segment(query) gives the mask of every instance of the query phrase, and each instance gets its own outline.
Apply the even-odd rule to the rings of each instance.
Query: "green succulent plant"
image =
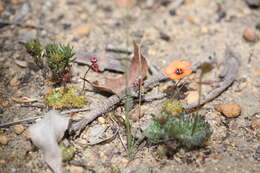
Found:
[[[151,121],[150,125],[145,129],[145,135],[151,143],[159,143],[163,142],[174,141],[177,143],[178,147],[182,147],[188,149],[192,149],[203,146],[205,142],[209,139],[212,133],[210,126],[204,119],[203,117],[198,115],[185,114],[181,114],[177,116],[168,116],[162,115],[163,118],[157,118]]]

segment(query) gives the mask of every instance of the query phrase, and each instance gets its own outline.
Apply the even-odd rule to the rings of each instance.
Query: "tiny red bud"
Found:
[[[93,64],[97,62],[97,58],[95,57],[91,57],[90,60],[92,64],[93,62]]]

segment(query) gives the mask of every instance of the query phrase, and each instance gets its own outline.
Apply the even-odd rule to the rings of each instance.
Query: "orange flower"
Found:
[[[166,76],[173,80],[179,80],[184,77],[190,75],[192,72],[191,68],[190,70],[191,65],[192,64],[186,61],[183,61],[177,60],[172,62],[171,62],[163,71]]]

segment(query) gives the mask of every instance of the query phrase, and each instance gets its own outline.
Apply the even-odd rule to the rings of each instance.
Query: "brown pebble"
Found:
[[[12,87],[18,86],[20,83],[20,82],[16,76],[12,78],[9,83]]]
[[[83,173],[84,171],[85,170],[81,167],[77,166],[71,166],[69,167],[70,173]]]
[[[132,7],[136,4],[136,0],[116,0],[115,2],[118,7]]]
[[[91,29],[90,24],[83,24],[81,25],[80,25],[74,28],[72,28],[71,33],[75,36],[81,36],[88,35],[90,33]]]
[[[2,159],[0,160],[0,164],[6,164],[6,161]]]
[[[0,2],[0,15],[3,11],[4,13],[5,7],[4,5],[3,2]]]
[[[23,2],[23,0],[11,0],[11,3],[15,5],[19,4]]]
[[[253,42],[257,40],[257,36],[255,32],[251,29],[250,28],[246,28],[243,33],[243,37],[245,40]]]
[[[200,31],[202,34],[207,34],[208,32],[208,28],[206,27],[202,27],[201,26]]]
[[[256,77],[260,77],[260,70],[252,72],[252,75]]]
[[[0,144],[6,145],[7,143],[8,145],[9,140],[7,136],[3,135],[1,135],[0,138]]]
[[[196,17],[190,16],[187,18],[187,22],[188,21],[193,24],[197,24],[198,23],[198,19]]]
[[[252,117],[251,121],[251,125],[252,129],[256,131],[260,130],[260,114],[256,114]]]
[[[241,112],[241,108],[240,105],[236,104],[217,104],[219,105],[215,105],[215,107],[214,107],[216,111],[220,112],[224,115],[229,118],[234,118],[239,116]]]
[[[20,134],[22,134],[23,133],[25,129],[23,125],[17,125],[13,127],[14,132],[19,135]]]
[[[106,122],[106,121],[103,117],[99,117],[98,120],[99,123],[101,124],[105,124]]]
[[[222,159],[222,155],[220,154],[215,154],[214,153],[213,158],[217,160],[221,160]]]

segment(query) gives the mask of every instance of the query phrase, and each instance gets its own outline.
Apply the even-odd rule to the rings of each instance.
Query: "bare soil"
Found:
[[[214,172],[218,173],[227,172],[234,173],[238,172],[249,173],[260,172],[260,164],[254,157],[255,152],[260,143],[259,130],[252,128],[252,117],[260,111],[260,40],[260,31],[254,27],[260,23],[260,8],[251,10],[243,0],[224,1],[212,0],[188,0],[174,11],[172,1],[165,5],[153,0],[140,0],[132,7],[126,8],[120,7],[112,0],[100,1],[90,0],[86,1],[76,0],[14,0],[10,1],[4,0],[2,4],[4,9],[0,14],[0,21],[18,21],[24,24],[36,25],[36,28],[13,25],[0,26],[0,67],[8,67],[0,77],[0,123],[8,122],[43,114],[49,108],[26,107],[12,99],[23,96],[37,99],[40,106],[45,106],[43,96],[47,89],[51,87],[47,85],[41,73],[34,63],[32,58],[21,44],[21,40],[31,38],[39,38],[43,40],[51,40],[71,45],[76,49],[103,55],[112,53],[104,51],[107,44],[131,47],[134,40],[141,45],[145,57],[161,70],[170,62],[177,59],[182,59],[194,62],[206,56],[210,53],[215,52],[218,59],[218,63],[213,72],[204,78],[208,81],[216,81],[223,58],[225,47],[229,46],[234,52],[240,56],[241,64],[240,73],[233,85],[220,96],[206,105],[200,110],[212,127],[213,133],[210,143],[204,148],[192,151],[179,150],[172,158],[158,157],[156,146],[146,145],[139,150],[133,160],[130,161],[118,137],[104,145],[86,146],[91,128],[99,124],[105,128],[114,126],[109,114],[103,115],[106,121],[105,125],[99,121],[95,121],[89,125],[79,138],[70,141],[77,151],[72,161],[64,163],[65,172],[75,172],[75,165],[82,167],[82,172],[90,172],[105,173],[110,172],[112,167],[118,167],[122,173],[142,172]],[[24,134],[17,135],[12,127],[0,129],[0,134],[8,137],[9,141],[7,145],[0,144],[0,173],[28,173],[51,172],[44,162],[41,151],[35,149]],[[143,115],[140,119],[135,117],[134,127],[146,123],[152,118],[151,113],[157,113],[162,100],[141,104]],[[242,110],[241,115],[236,118],[227,118],[215,110],[213,106],[219,103],[235,103],[240,105]],[[74,63],[72,84],[81,87],[83,83],[81,79],[87,67]],[[93,92],[86,91],[91,107],[102,101],[106,96]],[[87,78],[91,81],[104,77],[116,76],[115,72],[106,72],[100,73],[90,72]],[[243,37],[243,32],[247,28],[255,32],[257,37],[255,41],[246,41]],[[198,79],[198,74],[194,74],[185,80],[190,84],[195,84]],[[155,90],[163,90],[172,83],[168,82],[155,87]],[[203,92],[210,90],[215,86],[209,85],[203,85]],[[73,115],[74,120],[84,116],[84,112]],[[125,141],[125,133],[124,128],[120,126],[120,134]],[[124,58],[130,58],[129,54],[115,54]],[[163,38],[160,33],[164,33],[169,36],[170,40]],[[32,123],[26,123],[22,125],[26,128]],[[109,136],[112,132],[108,130],[105,135]],[[184,94],[189,94],[190,90]]]

